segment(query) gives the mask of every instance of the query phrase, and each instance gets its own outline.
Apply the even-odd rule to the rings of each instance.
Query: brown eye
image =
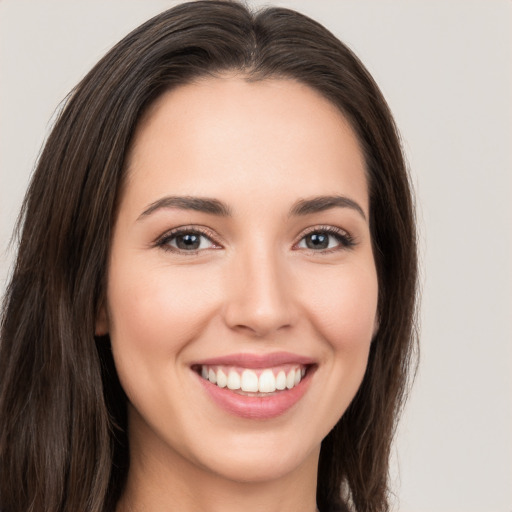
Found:
[[[156,244],[164,249],[177,252],[195,252],[206,249],[217,248],[217,245],[212,241],[210,237],[200,231],[188,229],[177,230],[166,235]]]
[[[202,235],[198,235],[193,233],[175,236],[175,240],[177,248],[185,250],[195,250],[199,249],[201,243],[201,239]]]

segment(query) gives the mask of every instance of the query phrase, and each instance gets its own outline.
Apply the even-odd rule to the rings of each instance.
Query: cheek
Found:
[[[315,273],[316,287],[302,288],[302,300],[309,305],[304,310],[309,315],[308,322],[314,329],[314,339],[321,341],[323,347],[320,368],[322,383],[321,392],[314,396],[314,406],[317,411],[323,411],[323,415],[319,415],[318,426],[324,437],[344,414],[357,392],[365,375],[371,343],[375,327],[378,291],[377,275],[372,261],[365,265],[341,265],[337,268],[321,267]]]
[[[166,411],[164,415],[167,423],[176,425],[177,418],[181,417],[179,406],[184,401],[183,376],[184,370],[180,355],[189,344],[198,338],[211,317],[212,305],[212,290],[219,286],[214,279],[211,283],[212,287],[206,285],[204,273],[197,269],[175,268],[148,265],[142,266],[132,261],[130,265],[113,264],[109,278],[108,303],[111,342],[116,369],[123,389],[136,410],[146,419],[155,417],[155,411]],[[172,389],[172,399],[168,394]]]
[[[142,273],[135,263],[129,267],[111,265],[114,270],[110,277],[108,294],[110,333],[117,366],[129,363],[141,367],[145,362],[158,365],[171,364],[175,357],[188,342],[198,336],[211,317],[214,290],[219,288],[214,277],[207,282],[203,272],[191,269],[150,268],[146,266]]]
[[[378,289],[376,272],[373,265],[357,266],[340,266],[334,273],[332,269],[325,269],[324,276],[322,268],[317,275],[317,283],[323,285],[308,289],[310,307],[308,308],[312,318],[311,323],[319,330],[321,335],[329,344],[332,350],[346,356],[351,353],[364,353],[368,348],[374,333],[376,317]]]
[[[131,269],[116,268],[116,275],[111,275],[109,290],[109,310],[112,315],[114,326],[116,317],[120,320],[117,326],[125,325],[135,329],[133,333],[143,331],[157,332],[161,330],[166,331],[167,344],[173,338],[194,329],[203,311],[208,308],[211,295],[209,291],[210,283],[214,289],[216,284],[208,282],[202,272],[184,267],[173,268],[162,266],[155,267],[139,266],[135,263]]]

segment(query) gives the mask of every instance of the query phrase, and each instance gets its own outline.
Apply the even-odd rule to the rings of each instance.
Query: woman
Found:
[[[18,259],[4,304],[0,361],[0,505],[1,511],[276,510],[337,510],[382,511],[387,509],[387,473],[391,439],[406,388],[412,351],[416,279],[415,232],[410,188],[397,133],[382,94],[357,58],[321,25],[293,11],[271,8],[255,14],[236,2],[200,1],[175,7],[140,26],[112,49],[75,88],[46,143],[24,203]]]

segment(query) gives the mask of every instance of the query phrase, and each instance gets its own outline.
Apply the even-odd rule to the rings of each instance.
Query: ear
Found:
[[[105,305],[101,305],[97,314],[95,326],[95,336],[105,336],[109,331],[109,324],[108,317]]]

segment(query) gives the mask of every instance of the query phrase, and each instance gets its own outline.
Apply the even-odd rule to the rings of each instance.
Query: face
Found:
[[[99,332],[109,331],[117,372],[128,399],[131,459],[149,465],[153,461],[185,471],[191,468],[236,481],[260,481],[279,478],[305,467],[316,467],[321,440],[342,416],[362,381],[375,328],[378,289],[368,221],[369,204],[364,162],[355,134],[338,110],[314,90],[290,80],[271,80],[249,83],[238,77],[209,78],[165,93],[152,107],[138,127],[131,151],[111,248],[106,306],[96,324]]]

